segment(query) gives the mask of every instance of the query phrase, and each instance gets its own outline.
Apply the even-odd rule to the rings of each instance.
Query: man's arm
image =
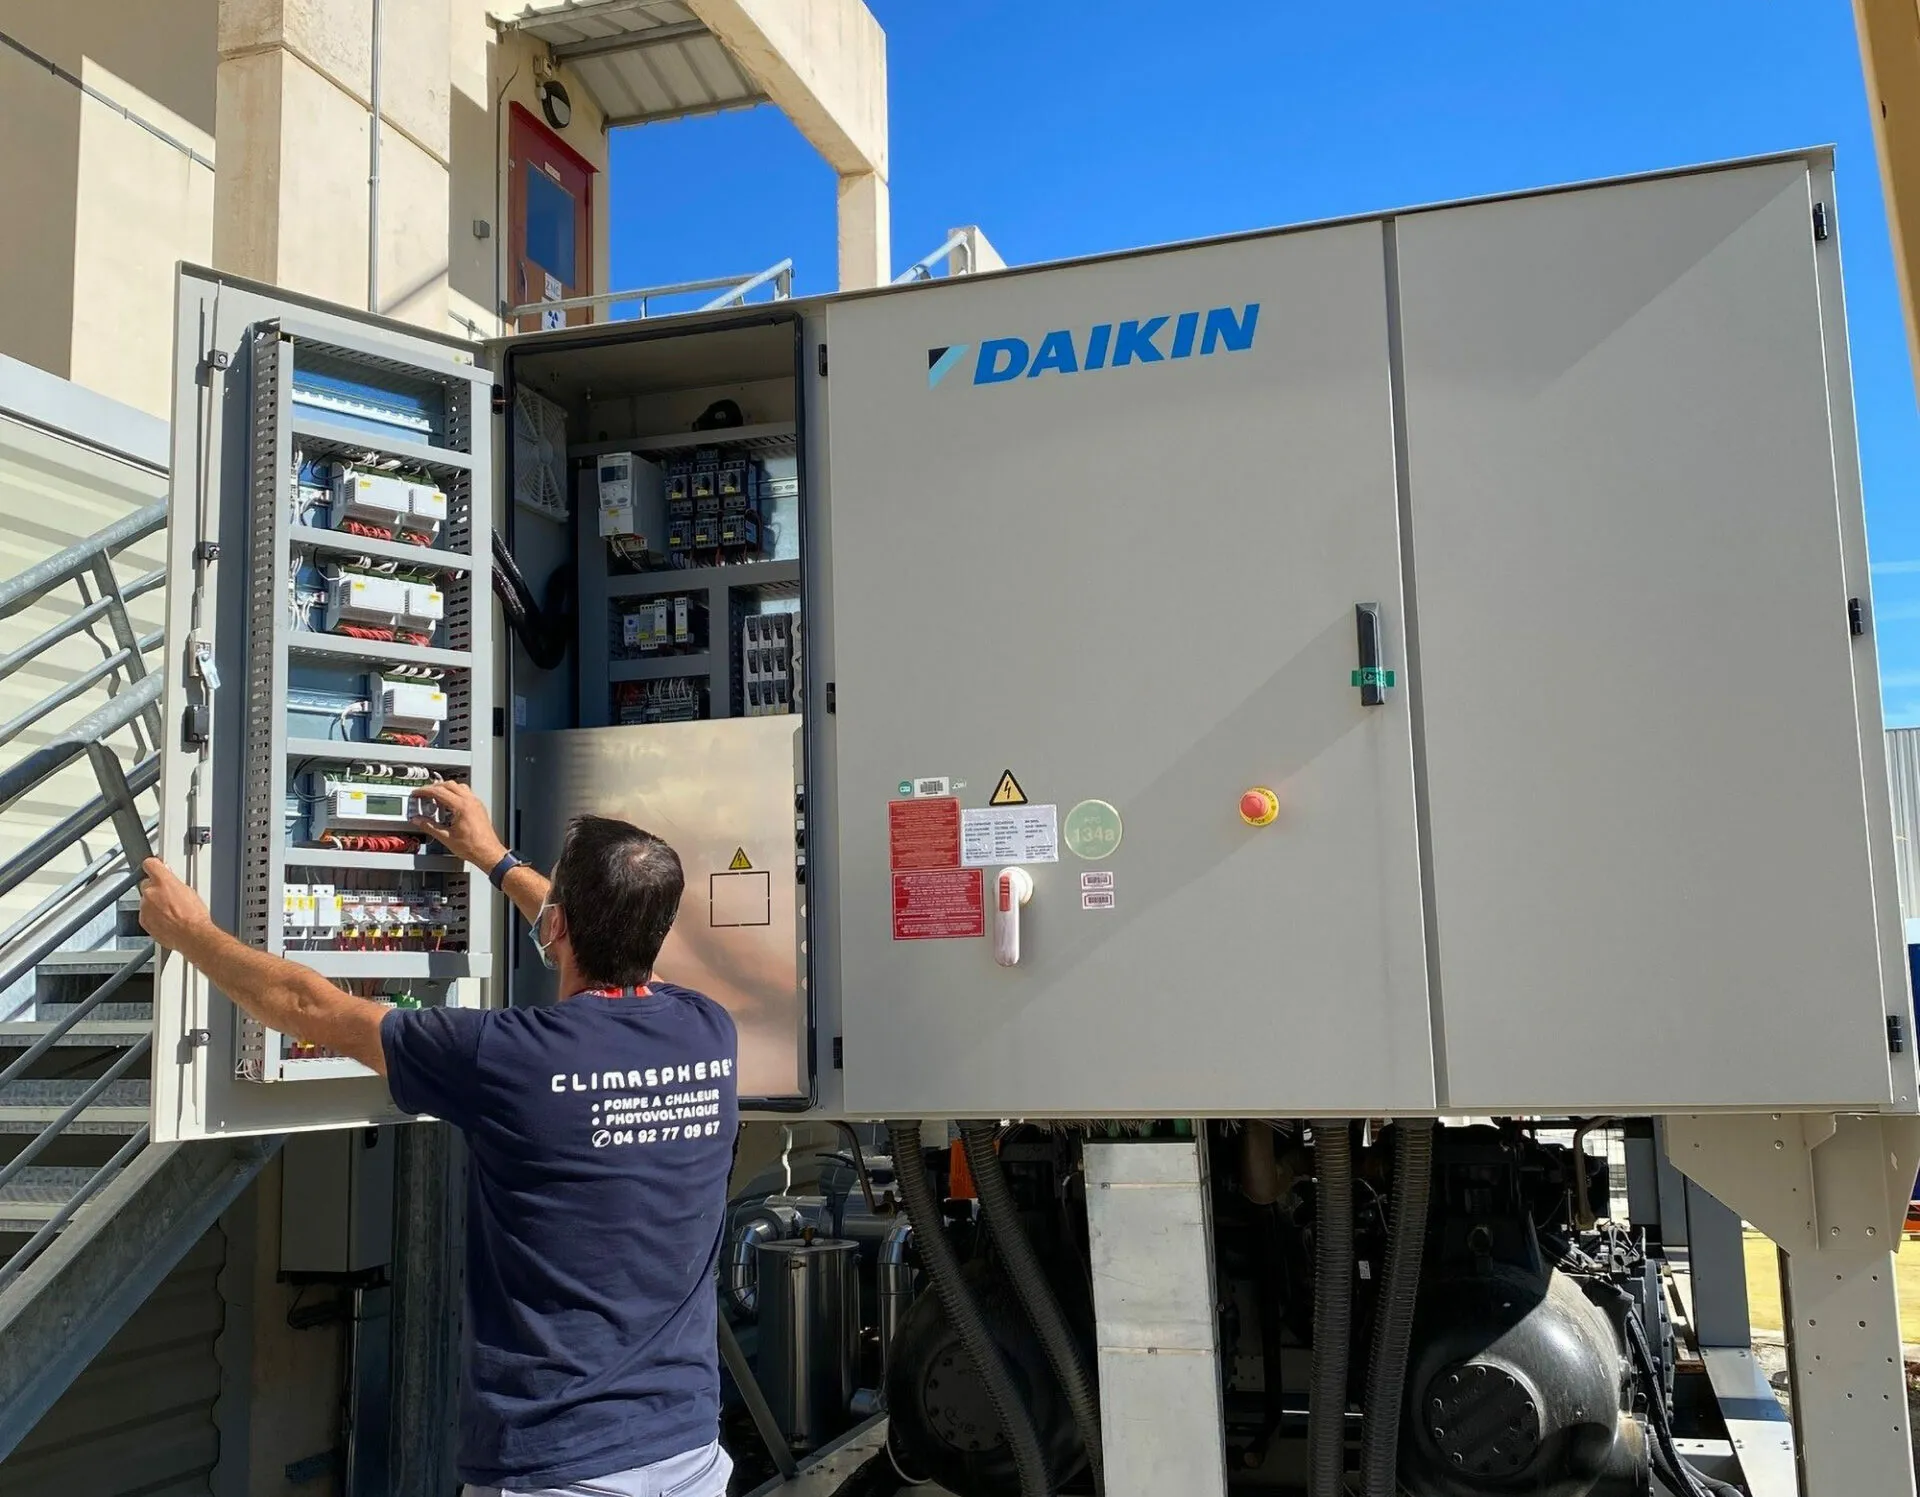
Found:
[[[240,1007],[272,1028],[307,1043],[321,1045],[385,1075],[387,1068],[379,1030],[388,1005],[348,994],[306,967],[248,947],[215,925],[203,901],[158,859],[148,859],[142,869],[140,924],[158,943],[185,958]]]
[[[466,783],[442,781],[420,786],[417,794],[440,805],[449,816],[445,825],[422,818],[412,824],[449,851],[489,875],[509,851],[495,831],[488,810],[478,795]],[[550,890],[550,880],[524,864],[508,873],[502,889],[529,925],[533,924]]]

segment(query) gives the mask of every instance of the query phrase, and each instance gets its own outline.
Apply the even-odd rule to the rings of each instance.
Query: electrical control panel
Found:
[[[186,641],[188,665],[168,708],[185,728],[165,749],[162,848],[207,898],[217,920],[250,945],[307,966],[369,1003],[480,1006],[494,977],[492,890],[423,832],[421,789],[439,779],[462,779],[491,796],[492,678],[490,377],[449,343],[363,327],[360,319],[285,304],[259,287],[187,273],[181,327],[218,328],[222,358],[212,380],[183,385],[177,430],[208,430],[197,407],[210,400],[223,411],[216,442],[189,454],[199,489],[177,474],[170,532],[169,640]],[[156,1138],[394,1117],[384,1083],[356,1061],[282,1034],[248,1016],[179,963],[168,962],[158,982],[163,1006],[191,1023],[185,1074],[156,1066]]]
[[[170,590],[164,849],[246,939],[392,1003],[538,1002],[550,980],[520,941],[498,947],[499,897],[430,844],[412,817],[434,776],[469,780],[539,859],[576,812],[604,807],[670,837],[688,882],[663,976],[706,987],[753,1041],[748,1111],[878,1117],[1159,1117],[1916,1109],[1920,1074],[1887,1025],[1909,1022],[1870,628],[1846,625],[1869,591],[1835,243],[1809,232],[1808,203],[1832,200],[1831,161],[1818,153],[794,303],[516,337],[477,351],[198,271],[184,280]],[[389,1116],[377,1081],[253,1026],[171,963],[160,976],[156,1138],[272,1130]],[[515,570],[489,571],[495,529]]]

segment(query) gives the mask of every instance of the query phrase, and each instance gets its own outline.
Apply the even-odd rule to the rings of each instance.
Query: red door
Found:
[[[517,102],[511,106],[509,127],[508,280],[506,299],[510,307],[591,295],[592,251],[591,185],[595,168]],[[517,332],[591,321],[588,309],[528,315],[518,320]]]

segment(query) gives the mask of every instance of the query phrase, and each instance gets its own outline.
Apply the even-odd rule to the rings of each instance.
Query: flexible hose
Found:
[[[948,1323],[958,1335],[976,1371],[1016,1465],[1022,1497],[1049,1497],[1045,1462],[1035,1429],[967,1286],[961,1278],[959,1262],[948,1239],[923,1165],[920,1124],[913,1121],[890,1121],[888,1127],[898,1185],[928,1277]]]
[[[994,1145],[995,1129],[990,1123],[972,1122],[961,1125],[961,1132],[978,1199],[1013,1286],[1040,1341],[1068,1403],[1087,1458],[1096,1494],[1104,1493],[1103,1465],[1098,1403],[1077,1340],[1068,1325],[1023,1226],[1002,1163]]]
[[[1361,1491],[1364,1497],[1398,1497],[1398,1452],[1401,1409],[1426,1231],[1433,1156],[1433,1124],[1426,1120],[1403,1120],[1395,1125],[1395,1150],[1386,1270],[1374,1324],[1361,1459]]]
[[[1354,1255],[1352,1154],[1349,1124],[1344,1118],[1325,1121],[1314,1129],[1317,1182],[1315,1201],[1316,1266],[1313,1315],[1308,1435],[1309,1497],[1344,1497],[1344,1455]]]

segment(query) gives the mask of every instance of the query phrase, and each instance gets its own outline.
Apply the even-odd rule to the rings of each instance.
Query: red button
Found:
[[[1277,797],[1272,791],[1263,787],[1257,787],[1244,792],[1238,807],[1243,820],[1253,826],[1266,826],[1277,818],[1279,807]]]

